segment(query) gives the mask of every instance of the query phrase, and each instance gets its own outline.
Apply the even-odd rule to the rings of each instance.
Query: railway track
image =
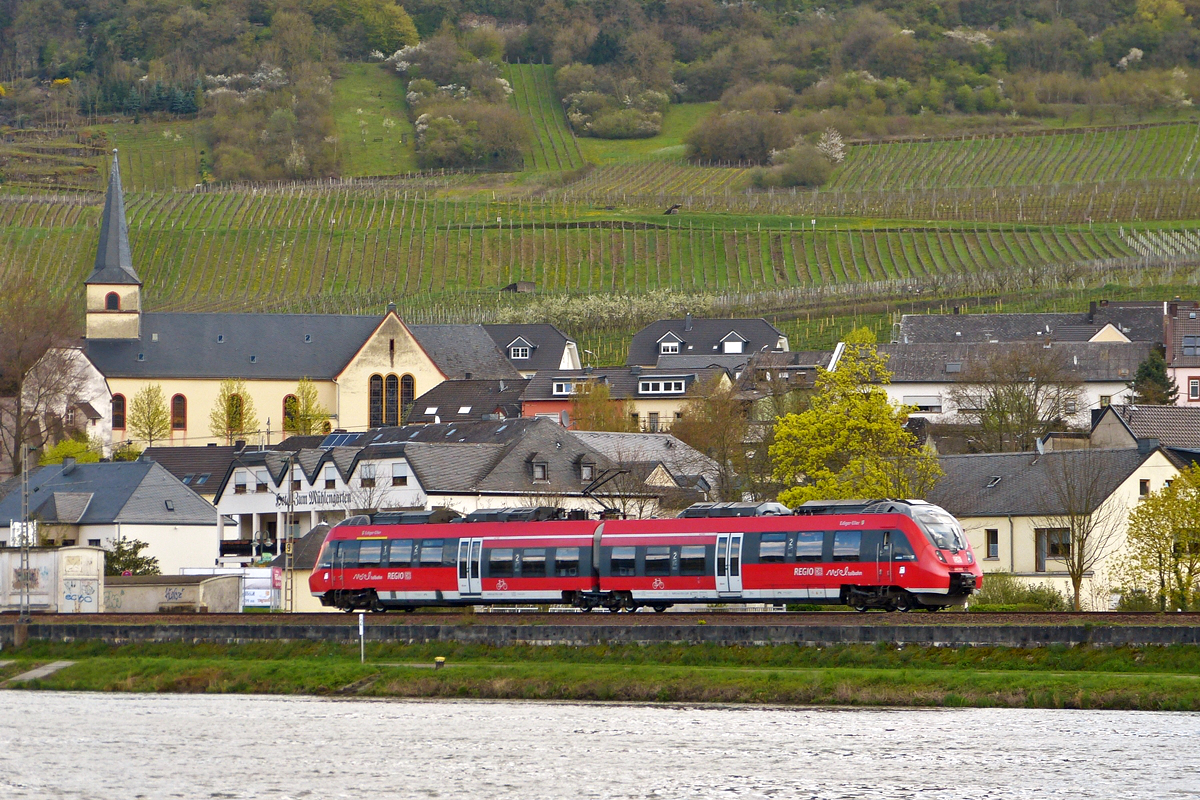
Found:
[[[931,613],[837,612],[761,613],[727,612],[612,613],[596,612],[588,614],[505,611],[454,611],[430,613],[366,613],[366,625],[418,625],[541,626],[552,625],[609,626],[833,626],[924,625],[950,626],[1011,625],[1034,626],[1097,626],[1126,625],[1149,626],[1200,626],[1200,612],[1172,613],[1142,612],[1097,612]],[[171,625],[351,626],[358,624],[358,615],[341,613],[145,614],[100,613],[96,614],[34,614],[31,621],[35,625]],[[16,624],[16,615],[0,615],[0,624]]]

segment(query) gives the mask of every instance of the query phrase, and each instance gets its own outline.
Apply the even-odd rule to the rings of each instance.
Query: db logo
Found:
[[[652,588],[657,590],[665,588],[665,584],[660,578],[656,578],[652,584]]]
[[[496,586],[497,591],[503,591],[507,590],[508,586],[507,582],[502,579],[497,581]]]

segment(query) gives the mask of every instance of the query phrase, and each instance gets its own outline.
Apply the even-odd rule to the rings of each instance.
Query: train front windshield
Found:
[[[967,549],[966,539],[961,527],[956,519],[942,508],[934,506],[914,507],[913,514],[915,519],[926,534],[938,549],[956,552]]]

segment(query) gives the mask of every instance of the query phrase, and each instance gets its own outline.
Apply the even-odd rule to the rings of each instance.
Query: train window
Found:
[[[645,559],[645,576],[669,576],[671,572],[671,554],[669,546],[655,546],[646,548]]]
[[[787,533],[763,533],[760,538],[759,553],[759,562],[764,563],[777,563],[785,561],[787,546]]]
[[[541,548],[536,549],[525,549],[522,554],[521,559],[521,575],[524,577],[546,577],[546,550]]]
[[[707,574],[706,565],[706,548],[702,545],[688,545],[681,547],[680,556],[680,574],[687,576],[698,576]]]
[[[891,533],[892,555],[893,561],[917,561],[914,549],[905,534],[899,531],[894,531]]]
[[[580,553],[580,548],[576,547],[570,548],[557,548],[555,555],[555,574],[564,577],[570,577],[579,575]]]
[[[514,561],[514,551],[510,548],[496,548],[488,551],[488,568],[490,577],[511,577],[515,574]]]
[[[323,546],[317,560],[317,569],[328,569],[332,568],[333,552],[336,547],[336,543],[327,542]]]
[[[632,576],[636,574],[636,547],[613,547],[611,554],[611,576]]]
[[[391,544],[389,560],[389,566],[408,567],[412,566],[413,540],[394,540]]]
[[[359,541],[340,541],[338,551],[335,557],[334,562],[335,567],[344,567],[351,568],[356,567],[358,563],[359,547]]]
[[[373,541],[364,541],[360,542],[359,564],[364,567],[377,566],[382,563],[383,541],[377,540]]]
[[[457,563],[458,540],[454,539],[448,539],[444,541],[442,553],[442,566],[452,567]]]
[[[834,533],[833,550],[833,561],[859,561],[862,536],[862,531],[838,531]]]
[[[805,531],[798,533],[796,545],[796,560],[802,562],[820,562],[822,558],[824,536],[823,532]]]
[[[426,540],[421,543],[419,559],[420,566],[424,567],[441,566],[443,559],[443,541],[439,539]]]

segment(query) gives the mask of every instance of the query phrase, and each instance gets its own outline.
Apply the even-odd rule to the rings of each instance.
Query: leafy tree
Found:
[[[111,458],[115,462],[128,462],[137,461],[142,454],[143,450],[130,442],[126,442],[113,450]]]
[[[580,430],[601,431],[630,432],[636,431],[637,427],[632,417],[633,411],[632,403],[613,399],[608,384],[594,380],[588,380],[579,385],[571,401],[570,420],[573,427]]]
[[[1200,467],[1194,465],[1183,470],[1169,485],[1142,498],[1130,514],[1124,551],[1118,562],[1117,573],[1122,580],[1127,593],[1139,593],[1156,598],[1158,609],[1195,610],[1200,603]]]
[[[231,378],[222,381],[217,400],[210,414],[210,432],[215,438],[224,439],[227,444],[233,444],[234,440],[258,430],[258,420],[244,380]]]
[[[733,386],[717,377],[711,380],[699,390],[701,395],[684,406],[682,419],[674,421],[670,433],[718,463],[718,484],[714,489],[718,499],[726,501],[740,500],[741,473],[746,456],[745,441],[749,425],[745,403],[736,396]]]
[[[152,448],[156,439],[163,439],[169,436],[171,428],[170,415],[161,384],[151,384],[144,387],[135,394],[130,403],[127,419],[128,430],[135,438],[146,442]]]
[[[312,435],[322,432],[324,424],[331,416],[329,410],[319,401],[317,386],[306,376],[299,381],[295,394],[285,402],[284,431],[296,435]]]
[[[140,555],[148,547],[148,543],[135,539],[118,538],[113,543],[113,547],[107,551],[105,561],[105,575],[110,576],[119,576],[128,573],[135,576],[142,576],[161,575],[158,558]]]
[[[775,479],[790,487],[779,494],[779,501],[795,508],[806,500],[887,497],[922,497],[942,474],[934,453],[919,447],[915,436],[903,428],[910,410],[892,405],[881,385],[891,380],[884,358],[878,355],[869,329],[850,333],[835,370],[819,370],[815,393],[807,410],[780,417],[775,430],[775,441],[769,448]]]
[[[972,434],[975,446],[983,452],[1032,451],[1037,439],[1050,431],[1063,428],[1066,419],[1075,415],[1082,401],[1081,382],[1071,369],[1066,350],[1034,343],[997,347],[991,355],[972,362],[962,374],[964,378],[949,392],[959,416],[976,427]]]
[[[76,462],[81,464],[98,462],[103,449],[102,443],[97,439],[85,440],[70,438],[64,440],[44,451],[39,459],[39,464],[44,465],[62,464],[65,458],[74,458]]]
[[[1175,405],[1178,392],[1177,386],[1168,374],[1164,355],[1157,346],[1138,366],[1134,380],[1128,386],[1133,392],[1132,402],[1136,404],[1151,405]]]

